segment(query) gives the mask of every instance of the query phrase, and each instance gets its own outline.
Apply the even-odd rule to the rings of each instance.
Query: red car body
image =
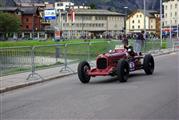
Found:
[[[110,75],[112,76],[117,75],[121,82],[126,82],[128,78],[129,72],[136,71],[134,70],[144,69],[145,73],[148,74],[148,75],[153,73],[154,69],[154,61],[153,56],[149,54],[144,56],[144,58],[141,54],[139,55],[132,50],[128,49],[116,49],[111,51],[110,51],[107,53],[101,54],[97,57],[96,62],[96,66],[95,68],[91,68],[89,63],[87,61],[83,61],[79,63],[78,68],[78,76],[81,82],[84,83],[88,83],[91,77],[102,76],[106,76]],[[140,60],[144,59],[143,60],[143,61]]]

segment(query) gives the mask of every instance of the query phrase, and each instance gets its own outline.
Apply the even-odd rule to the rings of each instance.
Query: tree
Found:
[[[0,0],[0,8],[2,5],[2,1]]]
[[[110,11],[114,11],[112,12],[116,11],[115,7],[109,7],[108,10]]]
[[[91,9],[96,9],[96,5],[93,3],[91,3],[90,6]]]
[[[9,33],[18,32],[20,28],[20,18],[19,20],[18,16],[12,14],[6,13],[4,13],[0,12],[0,32],[2,32],[5,39],[7,38]]]

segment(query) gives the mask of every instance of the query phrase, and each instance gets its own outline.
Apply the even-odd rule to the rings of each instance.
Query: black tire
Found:
[[[87,73],[87,70],[90,70],[90,66],[88,62],[87,61],[83,61],[79,63],[78,68],[78,76],[81,82],[84,83],[89,83],[91,76],[90,77]]]
[[[121,60],[119,60],[117,66],[117,76],[120,82],[127,82],[129,75],[129,65],[127,61],[123,59]]]
[[[146,74],[149,75],[153,74],[155,66],[154,59],[152,55],[150,54],[146,54],[148,55],[145,55],[143,63],[143,68]]]

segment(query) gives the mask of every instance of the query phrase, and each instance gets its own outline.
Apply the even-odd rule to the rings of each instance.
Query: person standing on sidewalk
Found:
[[[141,53],[142,46],[144,45],[144,39],[145,41],[144,36],[144,31],[141,31],[141,32],[137,34],[135,42],[135,53],[136,51],[139,56]]]
[[[128,46],[128,39],[126,35],[123,35],[122,40],[122,42],[124,46],[124,48]]]

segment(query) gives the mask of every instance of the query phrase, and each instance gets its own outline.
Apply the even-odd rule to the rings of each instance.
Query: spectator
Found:
[[[136,39],[135,43],[136,41],[135,46],[135,52],[136,52],[140,55],[141,54],[141,50],[144,43],[144,39],[145,41],[144,36],[144,31],[141,31],[141,33],[138,33],[136,37]]]
[[[128,39],[126,35],[123,35],[122,38],[122,42],[124,46],[124,48],[128,46]]]

